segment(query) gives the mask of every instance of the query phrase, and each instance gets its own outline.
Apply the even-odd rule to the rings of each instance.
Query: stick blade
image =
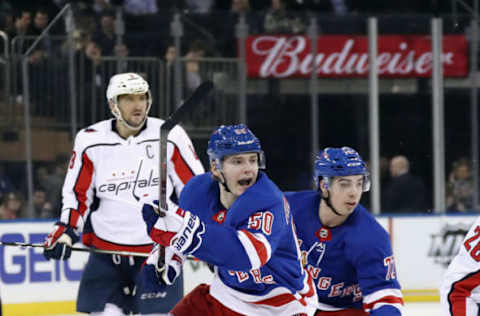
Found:
[[[191,112],[193,108],[203,101],[206,96],[214,89],[214,85],[212,81],[207,80],[202,83],[185,102],[180,105],[175,112],[171,114],[169,118],[167,118],[161,128],[165,130],[170,130],[176,125],[184,118],[186,114]]]

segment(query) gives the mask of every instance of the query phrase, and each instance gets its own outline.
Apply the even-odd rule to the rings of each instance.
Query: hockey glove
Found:
[[[168,210],[161,209],[159,206],[158,200],[151,202],[144,202],[142,209],[142,215],[147,228],[147,233],[154,241],[163,245],[164,246],[169,246],[172,238],[179,230],[183,224],[183,210],[170,203]]]
[[[182,265],[185,257],[182,255],[175,254],[173,250],[169,247],[165,248],[157,243],[152,250],[142,270],[142,282],[146,290],[150,292],[164,292],[166,285],[172,285],[176,279],[180,274],[182,270]],[[166,260],[162,260],[163,257]]]
[[[46,259],[67,260],[71,255],[71,250],[72,244],[76,243],[79,239],[79,237],[75,230],[70,226],[66,225],[61,222],[57,222],[54,227],[53,231],[48,235],[44,243],[44,250],[43,254]]]
[[[183,225],[175,236],[171,239],[170,244],[175,252],[185,254],[190,254],[194,252],[201,246],[202,240],[202,236],[205,232],[205,226],[203,222],[197,216],[193,214],[188,211],[185,211],[185,215],[183,221]]]

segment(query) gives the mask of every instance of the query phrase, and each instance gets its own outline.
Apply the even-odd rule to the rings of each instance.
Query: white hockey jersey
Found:
[[[480,216],[475,222],[465,237],[459,252],[450,264],[444,276],[443,282],[440,289],[440,296],[443,315],[447,316],[477,316],[479,309],[478,304],[480,304]]]
[[[101,249],[150,252],[152,241],[147,234],[138,200],[144,197],[159,197],[159,130],[164,120],[149,117],[141,131],[135,136],[123,139],[116,131],[114,119],[99,122],[77,133],[73,152],[63,187],[63,206],[60,220],[82,232],[82,240],[85,245]],[[193,176],[204,172],[203,167],[195,152],[191,141],[182,127],[176,125],[169,134],[167,146],[167,197],[171,198],[174,192],[178,198],[186,182]]]

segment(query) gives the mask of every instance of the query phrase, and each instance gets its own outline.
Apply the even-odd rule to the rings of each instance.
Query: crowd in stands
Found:
[[[307,12],[324,13],[335,15],[376,13],[448,13],[451,9],[449,0],[387,2],[383,1],[322,0],[180,0],[90,0],[86,1],[42,0],[18,1],[0,0],[0,29],[6,33],[11,41],[18,36],[38,37],[64,5],[69,2],[76,6],[76,23],[73,35],[76,58],[83,60],[82,75],[87,82],[93,76],[89,73],[92,64],[99,64],[101,56],[154,56],[164,58],[167,72],[173,67],[173,62],[179,54],[190,60],[184,64],[185,94],[193,90],[201,84],[198,59],[207,56],[233,57],[237,55],[235,33],[235,27],[240,15],[244,14],[250,33],[267,33],[271,34],[288,33],[304,33],[308,25]],[[381,159],[382,213],[422,213],[431,212],[432,204],[425,180],[411,171],[409,157],[401,155]],[[54,218],[59,216],[61,204],[61,190],[69,157],[61,154],[57,160],[48,164],[38,164],[35,169],[34,206],[35,218]],[[464,212],[473,210],[473,183],[471,162],[466,158],[458,158],[448,170],[446,202],[448,212]],[[14,183],[7,175],[0,164],[0,219],[24,218],[26,206],[25,195],[26,189],[23,183]],[[49,36],[45,36],[28,58],[31,65],[39,64],[43,59],[67,54],[68,46],[64,40],[60,46]],[[181,12],[195,27],[187,29],[182,52],[177,52],[171,40],[170,31],[171,15],[173,11]],[[200,37],[191,31],[196,28],[205,29],[207,33],[218,36],[213,42]],[[65,25],[58,22],[48,35],[65,35]],[[18,53],[23,53],[28,45],[19,46]],[[122,9],[119,21],[118,8]],[[95,78],[99,83],[103,78]],[[201,18],[208,15],[209,19]]]
[[[70,158],[68,154],[59,154],[54,162],[40,162],[35,165],[34,180],[33,205],[35,218],[59,218],[61,209],[61,193],[65,176]],[[0,220],[9,219],[18,219],[27,217],[27,211],[26,194],[27,190],[24,177],[13,178],[12,175],[8,174],[2,164],[0,164]]]

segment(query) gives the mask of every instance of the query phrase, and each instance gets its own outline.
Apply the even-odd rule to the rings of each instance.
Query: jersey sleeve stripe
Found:
[[[180,152],[178,146],[177,147],[174,143],[174,149],[173,154],[171,158],[172,163],[173,162],[176,173],[182,182],[185,184],[194,176],[194,174],[184,158],[182,156]]]
[[[473,290],[480,285],[480,271],[478,271],[469,274],[460,280],[453,283],[447,297],[448,297],[448,302],[449,308],[451,315],[466,315],[467,305],[467,298],[471,296]]]
[[[269,243],[267,239],[263,235],[259,234],[253,234],[246,230],[237,231],[239,238],[249,258],[252,268],[253,269],[257,269],[264,265],[270,258],[271,254],[271,248]]]
[[[77,180],[74,187],[74,191],[79,205],[77,209],[81,216],[83,216],[88,208],[87,203],[87,192],[89,188],[92,183],[92,179],[94,170],[92,161],[89,158],[85,151],[82,155],[82,166]]]
[[[379,291],[378,291],[364,297],[364,301],[363,308],[367,311],[373,310],[385,305],[390,305],[398,309],[400,309],[403,304],[403,301],[401,291],[397,289],[384,289]]]
[[[68,225],[73,227],[78,228],[79,218],[80,220],[80,215],[78,211],[74,209],[70,209],[68,223]]]

